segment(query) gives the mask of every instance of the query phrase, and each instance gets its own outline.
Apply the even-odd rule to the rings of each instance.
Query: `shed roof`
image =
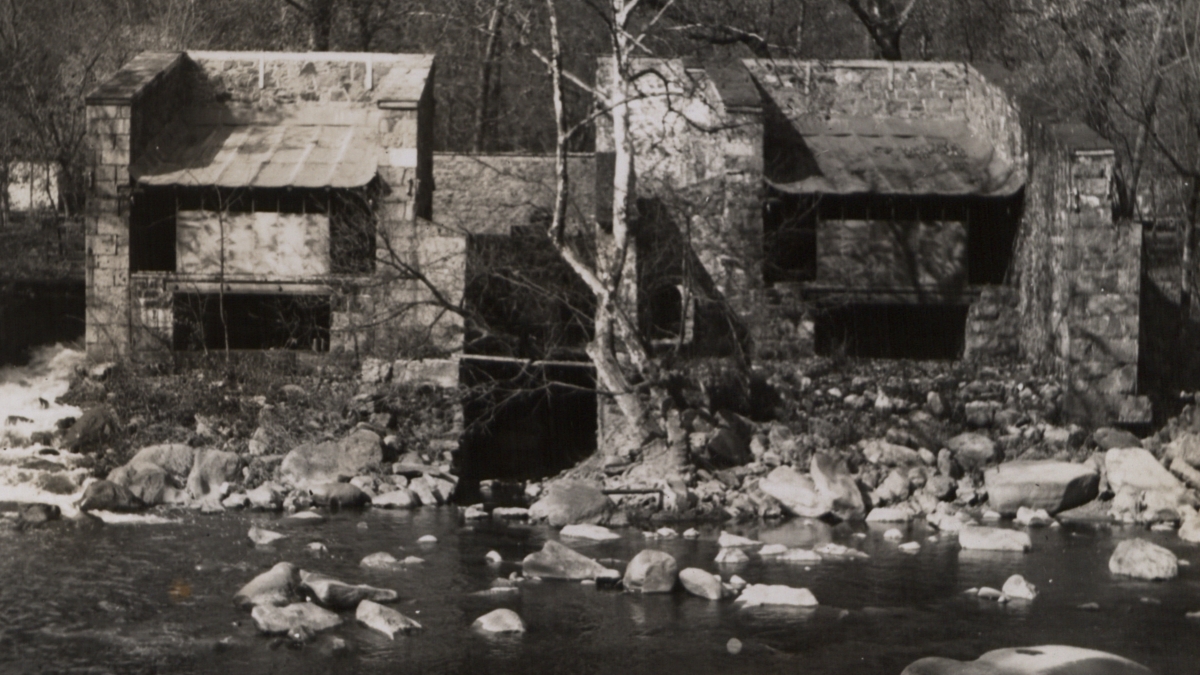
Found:
[[[964,120],[932,120],[924,121],[866,118],[843,118],[830,120],[789,120],[794,132],[786,150],[799,156],[788,159],[786,171],[768,171],[767,182],[777,189],[790,193],[954,195],[1000,196],[1014,194],[1024,183],[1023,175],[1018,167],[1000,157],[991,144],[973,134]]]
[[[367,126],[354,123],[358,115],[334,108],[323,115],[309,109],[290,117],[240,115],[222,111],[201,111],[181,116],[165,127],[131,168],[132,175],[142,185],[168,186],[257,187],[349,188],[367,185],[377,172],[377,147]]]

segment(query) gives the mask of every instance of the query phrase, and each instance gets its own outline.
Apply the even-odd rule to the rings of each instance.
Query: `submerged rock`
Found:
[[[18,504],[18,520],[21,525],[37,525],[61,519],[61,508],[55,505],[38,503]]]
[[[718,539],[718,545],[722,548],[749,547],[761,546],[763,542],[738,535],[722,531]]]
[[[714,562],[718,564],[733,565],[745,563],[749,561],[749,556],[739,548],[721,548]]]
[[[1001,590],[1003,594],[1011,598],[1034,601],[1038,593],[1036,586],[1028,582],[1020,575],[1012,575],[1006,581]]]
[[[607,516],[613,507],[612,503],[600,488],[590,483],[579,481],[562,480],[550,484],[544,495],[529,508],[529,517],[534,520],[544,520],[553,527],[560,527],[571,524],[599,522]]]
[[[1114,574],[1149,580],[1165,580],[1175,578],[1178,574],[1178,559],[1170,550],[1139,538],[1120,541],[1109,561],[1109,569]]]
[[[557,541],[550,540],[546,542],[542,550],[525,557],[522,563],[522,571],[525,576],[534,576],[547,579],[579,580],[594,579],[611,575],[615,573],[592,559],[571,549]]]
[[[355,619],[367,627],[382,633],[394,640],[396,633],[409,634],[422,630],[421,624],[397,611],[372,601],[364,599],[358,604],[355,614]]]
[[[233,601],[238,608],[245,609],[259,605],[282,606],[289,604],[295,599],[294,591],[299,582],[299,573],[296,567],[290,563],[282,562],[277,564],[269,570],[257,576],[241,588],[235,595]]]
[[[697,568],[686,568],[678,573],[678,579],[685,590],[694,595],[711,600],[720,600],[724,592],[724,588],[720,578],[704,570]]]
[[[981,526],[964,526],[959,530],[958,535],[959,544],[964,550],[1012,551],[1023,552],[1032,548],[1030,536],[1026,533],[1021,531]]]
[[[563,527],[560,532],[560,536],[565,537],[571,537],[599,541],[619,539],[620,535],[605,527],[597,525],[587,524],[572,524]]]
[[[491,633],[522,633],[526,631],[524,623],[518,614],[510,609],[501,608],[492,611],[476,619],[471,626],[477,629]]]
[[[286,535],[276,532],[256,527],[251,527],[247,535],[253,543],[257,545],[269,545],[281,539],[286,538]]]
[[[255,606],[251,614],[259,631],[265,634],[286,634],[294,640],[301,641],[311,638],[313,634],[340,625],[343,620],[335,613],[308,602],[302,602],[280,607],[261,605]]]
[[[1151,670],[1125,658],[1104,652],[1069,646],[1052,645],[1034,647],[1001,649],[988,652],[971,662],[964,662],[942,657],[927,657],[910,664],[900,675],[1153,675]]]
[[[1013,515],[1022,507],[1035,510],[1043,509],[1052,514],[1079,506],[1095,499],[1099,492],[1100,476],[1094,465],[1052,461],[1015,461],[988,468],[983,474],[991,508],[1003,514]]]
[[[745,606],[778,605],[804,607],[818,606],[818,601],[807,588],[795,588],[783,585],[750,584],[746,587],[737,598],[737,602]]]
[[[300,570],[300,588],[310,593],[319,604],[334,609],[347,609],[355,607],[363,600],[370,600],[376,602],[391,602],[399,598],[395,590],[378,588],[363,584],[352,585],[322,574]]]
[[[645,549],[637,554],[629,563],[623,578],[623,583],[627,591],[647,593],[670,593],[674,588],[678,573],[678,566],[674,557],[663,551],[652,549]]]

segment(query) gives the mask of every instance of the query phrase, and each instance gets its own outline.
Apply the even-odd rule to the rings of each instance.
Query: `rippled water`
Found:
[[[2,533],[0,544],[0,673],[247,673],[509,673],[775,673],[897,674],[914,659],[933,654],[969,659],[997,647],[1059,643],[1107,650],[1141,661],[1163,675],[1195,672],[1200,660],[1200,626],[1183,615],[1200,607],[1200,557],[1194,547],[1144,532],[1071,526],[1034,532],[1035,551],[1027,554],[961,552],[952,536],[926,541],[931,532],[920,526],[908,534],[923,544],[918,555],[906,555],[882,539],[882,530],[801,521],[741,532],[769,542],[804,545],[830,540],[863,548],[873,556],[866,561],[828,561],[806,567],[753,560],[742,567],[721,569],[714,565],[716,530],[697,540],[646,541],[635,531],[616,542],[568,542],[591,557],[627,560],[647,545],[668,550],[684,565],[737,574],[752,582],[810,587],[822,604],[817,610],[741,609],[729,601],[712,602],[681,594],[640,597],[564,581],[525,585],[518,596],[499,599],[473,596],[556,533],[541,527],[462,526],[451,508],[410,512],[341,513],[322,525],[284,530],[290,537],[271,548],[255,548],[245,536],[250,524],[277,528],[273,516],[180,514],[178,522],[162,525],[111,525],[96,531],[61,529]],[[346,623],[298,649],[256,634],[249,616],[232,608],[231,596],[245,582],[281,559],[346,580],[397,589],[402,599],[395,607],[425,625],[423,634],[392,640],[354,624],[350,611]],[[1119,539],[1136,534],[1158,540],[1198,566],[1183,568],[1177,581],[1158,583],[1118,580],[1107,572],[1107,559]],[[1003,605],[962,596],[963,589],[984,585],[998,587],[1011,574],[1022,573],[1042,590],[1035,602]],[[500,605],[516,610],[528,624],[528,634],[496,638],[472,632],[473,619]],[[399,572],[359,568],[361,558],[378,550],[424,558],[426,563]],[[484,554],[494,548],[508,561],[498,569],[485,565]],[[738,656],[729,654],[724,645],[735,636],[747,646]],[[315,557],[305,545],[322,541],[330,552]],[[436,534],[439,543],[426,547],[414,543],[423,534]],[[1076,609],[1085,602],[1099,602],[1099,612]],[[335,652],[332,639],[344,639],[348,650]]]

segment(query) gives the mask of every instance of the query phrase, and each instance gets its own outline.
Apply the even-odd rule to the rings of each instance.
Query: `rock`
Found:
[[[141,510],[146,506],[129,489],[106,480],[92,482],[84,491],[77,506],[81,511],[100,510],[118,512],[125,512]]]
[[[911,518],[911,514],[907,509],[892,507],[878,507],[871,510],[867,515],[866,522],[908,522]]]
[[[473,622],[472,627],[490,633],[522,633],[526,631],[525,624],[517,613],[512,610],[504,608],[498,608],[478,618]]]
[[[1102,427],[1095,430],[1092,435],[1092,440],[1101,450],[1105,451],[1115,448],[1120,448],[1141,447],[1141,442],[1136,436],[1125,430],[1117,429],[1110,427]]]
[[[249,503],[249,507],[256,510],[269,511],[276,511],[282,508],[282,489],[276,489],[277,486],[270,484],[264,484],[246,492],[246,496]]]
[[[700,532],[695,528],[689,528],[683,532],[681,536],[685,539],[698,539],[700,536]]]
[[[1033,647],[997,649],[984,654],[974,661],[964,662],[942,657],[927,657],[910,664],[900,675],[1153,675],[1151,670],[1125,658],[1099,651],[1069,646],[1053,645]]]
[[[959,545],[966,550],[1017,551],[1023,552],[1032,548],[1031,540],[1028,534],[1020,531],[982,526],[963,526],[958,533]]]
[[[569,537],[600,541],[620,539],[620,535],[605,527],[597,525],[583,524],[571,524],[563,527],[560,533],[560,537]]]
[[[307,640],[315,633],[340,625],[341,619],[337,614],[313,604],[305,602],[279,607],[264,605],[256,605],[252,611],[252,617],[259,631],[265,634],[285,634],[297,641]]]
[[[819,546],[815,547],[814,551],[824,557],[851,559],[867,559],[870,555],[856,549],[830,542],[828,542]]]
[[[549,579],[579,580],[592,579],[609,575],[613,572],[596,561],[575,551],[556,541],[551,540],[546,542],[542,550],[526,556],[522,562],[522,571],[525,576],[538,577]]]
[[[926,396],[926,410],[932,415],[939,418],[944,416],[946,412],[946,407],[940,395],[935,391],[929,391]]]
[[[787,552],[788,547],[782,544],[770,544],[762,547],[758,552],[760,557],[771,557],[781,555]]]
[[[1173,439],[1163,447],[1163,454],[1168,458],[1181,461],[1193,467],[1200,467],[1200,435],[1193,431],[1183,431],[1175,434]],[[1140,448],[1140,442],[1134,446]]]
[[[494,565],[498,565],[504,561],[501,554],[494,550],[491,550],[485,555],[485,559],[489,564]]]
[[[367,585],[352,585],[318,573],[300,570],[300,588],[312,595],[320,605],[333,609],[347,609],[355,607],[363,600],[370,600],[376,602],[389,602],[398,599],[398,594],[394,590],[378,588]]]
[[[911,448],[881,440],[877,439],[865,442],[862,453],[866,459],[873,464],[891,467],[916,465],[921,463],[921,458],[919,453]]]
[[[1194,489],[1200,488],[1200,470],[1198,470],[1186,461],[1178,457],[1171,460],[1169,469],[1172,473],[1179,478],[1190,487]]]
[[[342,478],[349,478],[379,470],[382,460],[382,446],[379,435],[367,429],[359,428],[339,443],[329,442],[300,445],[286,454],[280,465],[280,476],[286,483],[298,487],[307,487],[312,484],[335,482]]]
[[[752,427],[747,421],[732,413],[721,411],[722,426],[707,440],[702,453],[709,464],[718,469],[745,465],[755,459],[750,447],[752,438],[751,431]]]
[[[789,548],[788,550],[775,558],[775,561],[796,564],[803,564],[818,563],[822,561],[822,556],[814,551],[800,548]]]
[[[768,475],[758,481],[758,487],[762,492],[779,501],[785,511],[797,516],[815,518],[823,517],[831,511],[833,505],[818,493],[814,481],[808,476],[798,472],[790,466],[780,466],[771,471]]]
[[[964,414],[968,425],[974,427],[988,427],[992,425],[996,413],[999,408],[999,403],[992,401],[969,401],[964,406]]]
[[[862,496],[854,479],[850,473],[845,460],[822,453],[816,453],[812,458],[810,465],[810,473],[819,495],[831,504],[830,513],[843,521],[861,520],[865,517],[866,511]]]
[[[82,452],[96,449],[110,438],[119,430],[120,426],[118,419],[112,409],[107,406],[98,406],[86,410],[65,433],[63,439],[63,447],[73,452]]]
[[[688,592],[694,595],[711,600],[721,600],[724,591],[721,579],[699,568],[687,568],[679,572],[678,577],[681,584]]]
[[[421,624],[397,611],[372,601],[363,599],[358,605],[355,612],[355,619],[363,625],[386,635],[393,640],[396,634],[410,634],[422,630]]]
[[[418,538],[416,543],[422,545],[432,545],[437,544],[438,540],[435,535],[426,535],[422,536]]]
[[[1027,527],[1041,527],[1048,526],[1055,522],[1053,518],[1043,509],[1034,510],[1023,506],[1018,509],[1014,522]]]
[[[749,556],[739,548],[721,548],[714,562],[718,564],[734,565],[749,562]]]
[[[1170,550],[1139,538],[1120,541],[1109,561],[1109,570],[1114,574],[1149,580],[1165,580],[1175,578],[1178,574],[1178,562],[1176,556]]]
[[[955,436],[947,441],[947,447],[952,451],[955,462],[965,470],[970,471],[983,469],[985,465],[996,457],[996,446],[987,436],[979,433],[969,432]]]
[[[400,488],[377,496],[371,500],[372,506],[379,508],[394,508],[398,509],[411,508],[418,505],[417,501],[412,492],[406,488]]]
[[[875,494],[880,504],[885,505],[904,501],[910,494],[910,483],[908,477],[899,470],[893,470],[875,490]]]
[[[956,480],[962,477],[963,473],[959,464],[955,461],[953,452],[947,448],[943,448],[938,452],[937,459],[937,466],[939,474],[950,478]]]
[[[290,604],[294,599],[294,591],[299,582],[299,572],[295,566],[286,562],[281,562],[265,572],[258,575],[236,593],[233,600],[236,607],[240,609],[248,609],[253,606],[259,605],[282,606]]]
[[[560,480],[549,485],[544,494],[529,510],[529,517],[534,520],[544,520],[553,527],[560,527],[571,524],[598,522],[606,517],[612,509],[612,503],[600,488],[590,483],[580,481]]]
[[[401,564],[396,558],[389,553],[385,552],[377,552],[365,556],[360,562],[360,566],[368,568],[379,569],[392,569]]]
[[[341,508],[361,508],[373,502],[369,496],[359,488],[349,483],[332,482],[328,483],[311,484],[310,490],[312,495],[313,503],[319,506],[325,506],[333,510]]]
[[[947,501],[951,500],[955,497],[957,484],[955,480],[946,475],[937,475],[931,477],[927,480],[923,490],[939,501]]]
[[[781,605],[803,607],[813,607],[818,605],[818,601],[807,588],[795,588],[783,585],[751,584],[744,589],[736,600],[742,606]]]
[[[988,468],[983,474],[991,508],[1003,514],[1012,515],[1022,507],[1033,509],[1044,509],[1051,514],[1076,507],[1089,502],[1096,498],[1099,492],[1099,474],[1093,465],[1053,461],[1015,461]]]
[[[269,545],[281,539],[286,538],[286,535],[265,529],[256,527],[251,527],[248,532],[248,536],[255,545]]]
[[[492,516],[493,520],[517,520],[529,518],[529,509],[522,507],[497,507],[492,510]]]
[[[62,514],[60,507],[55,505],[38,503],[30,503],[28,504],[18,504],[18,522],[24,525],[37,525],[53,521],[59,520]]]
[[[903,533],[899,529],[895,528],[891,528],[884,532],[883,537],[886,540],[899,540],[903,539]]]
[[[645,549],[638,553],[628,564],[623,579],[624,586],[627,591],[647,593],[669,593],[674,589],[678,572],[678,567],[674,557],[663,551],[652,549]]]
[[[988,600],[999,600],[1005,597],[1003,592],[997,589],[987,587],[983,587],[977,590],[977,597]]]
[[[1200,514],[1192,513],[1184,518],[1177,533],[1180,539],[1192,543],[1200,543]]]
[[[721,548],[725,548],[761,546],[763,542],[724,531],[722,531],[718,539],[718,544]]]
[[[912,554],[919,552],[920,548],[920,544],[916,542],[911,541],[902,544],[898,546],[898,550],[905,553]]]
[[[1028,582],[1020,575],[1012,575],[1006,581],[1001,590],[1003,594],[1011,598],[1031,601],[1035,599],[1038,593],[1036,586]]]
[[[1107,477],[1113,491],[1117,492],[1127,486],[1141,491],[1160,490],[1176,491],[1185,489],[1182,483],[1158,462],[1147,450],[1139,448],[1115,448],[1105,452],[1105,462],[1107,470]]]
[[[305,510],[287,516],[278,521],[279,524],[291,526],[323,524],[327,520],[325,516],[310,510]]]
[[[734,655],[739,655],[743,648],[743,643],[736,638],[730,638],[726,644],[726,649],[729,654]]]
[[[52,494],[67,495],[74,494],[80,487],[78,480],[79,474],[72,472],[54,472],[52,473],[42,473],[37,477],[36,484],[39,489]]]
[[[157,465],[146,462],[131,462],[110,472],[107,479],[116,484],[128,488],[130,492],[148,506],[157,505],[163,503],[164,494],[168,486],[168,475],[166,471]]]
[[[217,450],[205,450],[197,453],[187,480],[187,491],[195,499],[199,500],[214,494],[219,494],[219,486],[238,479],[241,473],[241,459],[236,453]]]
[[[174,479],[182,483],[186,480],[191,472],[197,449],[185,444],[160,444],[140,449],[130,460],[127,465],[142,463],[148,463],[159,467],[165,471]]]

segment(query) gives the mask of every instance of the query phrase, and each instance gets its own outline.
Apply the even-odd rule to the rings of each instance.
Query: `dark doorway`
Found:
[[[855,357],[930,359],[955,359],[961,357],[964,345],[964,335],[968,305],[915,305],[891,304],[859,305],[855,304],[822,309],[816,313],[815,330],[816,352],[821,355],[842,354]]]

